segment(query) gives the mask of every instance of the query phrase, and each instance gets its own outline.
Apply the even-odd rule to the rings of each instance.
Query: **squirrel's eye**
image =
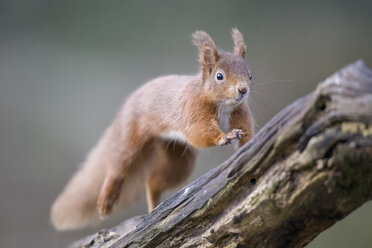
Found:
[[[221,73],[217,73],[216,75],[216,79],[219,80],[223,80],[224,78],[223,74]]]
[[[252,75],[251,76],[250,74],[249,79],[252,80]]]

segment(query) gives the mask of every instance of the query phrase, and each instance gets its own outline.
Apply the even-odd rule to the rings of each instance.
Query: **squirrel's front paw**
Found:
[[[229,144],[234,140],[240,140],[244,134],[244,132],[240,129],[233,129],[226,135],[221,137],[220,141],[219,139],[218,145],[221,146]]]

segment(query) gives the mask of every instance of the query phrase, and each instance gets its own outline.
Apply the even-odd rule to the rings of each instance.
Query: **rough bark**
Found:
[[[315,91],[286,107],[261,129],[254,138],[222,164],[190,184],[162,203],[150,214],[133,218],[112,229],[95,234],[77,242],[72,246],[103,247],[303,247],[323,231],[372,198],[372,71],[368,69],[362,61],[357,61],[336,73],[320,84]]]

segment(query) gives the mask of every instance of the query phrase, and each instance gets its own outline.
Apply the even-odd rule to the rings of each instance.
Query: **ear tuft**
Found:
[[[246,57],[246,46],[244,42],[243,36],[240,31],[236,28],[233,28],[232,31],[232,36],[234,43],[234,54],[238,56],[240,56],[244,58]]]
[[[200,62],[202,66],[203,74],[203,78],[207,77],[211,72],[218,58],[218,56],[217,49],[213,40],[212,39],[206,32],[202,31],[197,31],[193,33],[192,38],[193,44],[198,47],[199,51]]]
[[[194,32],[192,36],[194,45],[198,47],[199,49],[203,47],[204,46],[213,46],[215,47],[214,41],[212,39],[206,32],[199,30],[195,32]]]

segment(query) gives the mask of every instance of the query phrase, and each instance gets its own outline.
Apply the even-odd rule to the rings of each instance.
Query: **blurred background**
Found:
[[[79,232],[57,233],[49,223],[49,207],[114,117],[124,100],[131,92],[151,78],[166,74],[192,74],[198,72],[197,51],[190,41],[191,33],[199,29],[207,31],[221,49],[231,50],[232,44],[230,33],[232,27],[238,27],[245,36],[248,62],[253,73],[254,83],[250,100],[257,123],[257,130],[286,105],[313,90],[317,84],[335,71],[349,63],[361,58],[371,67],[372,63],[372,1],[272,1],[104,1],[0,0],[0,228],[0,247],[64,247],[83,235],[94,232],[99,228],[93,228]],[[372,204],[371,201],[317,237],[308,247],[372,247]],[[232,149],[224,147],[202,150],[197,167],[189,182],[221,163],[232,153]],[[105,225],[114,225],[131,216],[146,213],[145,200],[127,210],[125,215]]]

